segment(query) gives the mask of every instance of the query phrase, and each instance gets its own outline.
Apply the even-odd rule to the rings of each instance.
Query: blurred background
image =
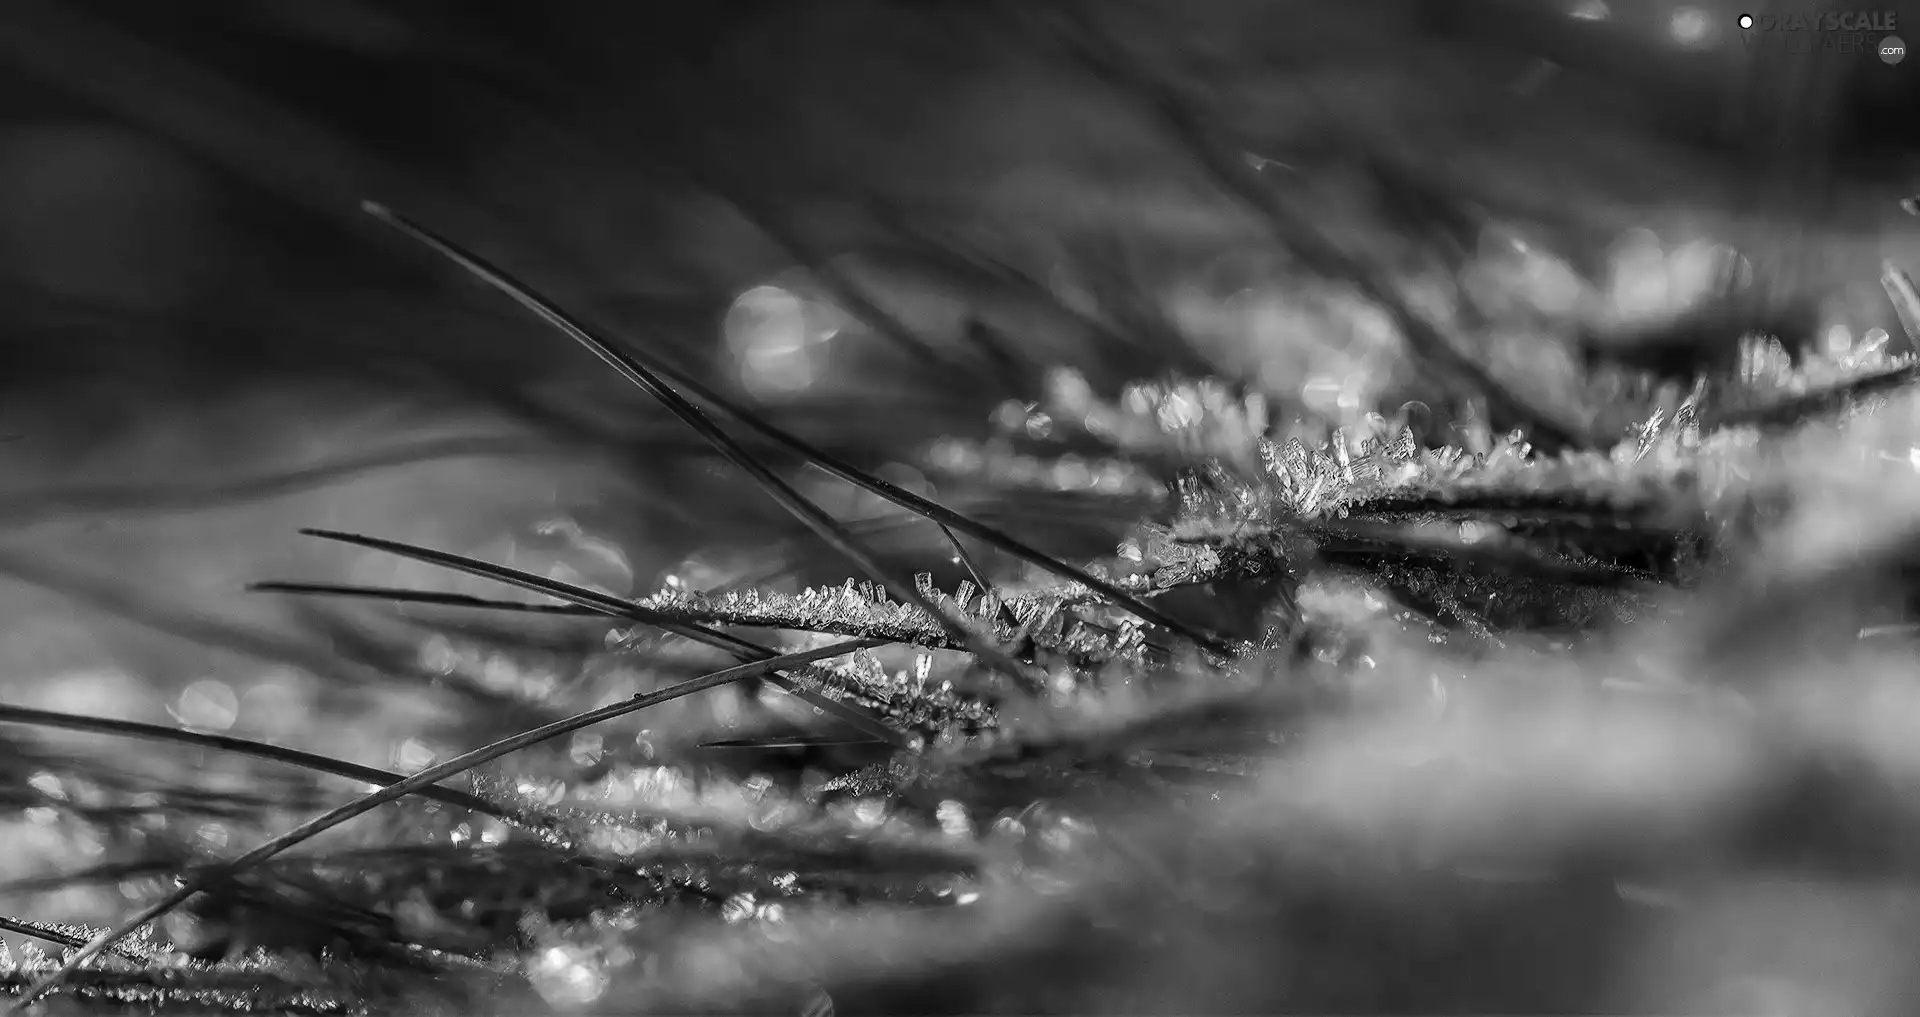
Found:
[[[621,685],[568,686],[603,630],[573,621],[507,637],[438,615],[247,594],[246,583],[283,578],[404,585],[513,597],[486,585],[299,537],[303,525],[347,530],[459,552],[628,594],[685,583],[839,581],[845,570],[665,416],[563,338],[357,210],[373,198],[469,246],[628,342],[643,344],[806,437],[899,482],[936,492],[1063,555],[1099,555],[1150,506],[1055,489],[1028,499],[971,502],[926,459],[937,439],[986,435],[996,406],[1035,398],[1048,366],[1073,365],[1100,391],[1167,371],[1214,375],[1273,400],[1278,419],[1445,398],[1375,315],[1294,284],[1292,255],[1153,110],[1156,87],[1203,111],[1213,143],[1309,205],[1336,242],[1404,279],[1424,278],[1436,258],[1510,269],[1512,285],[1572,293],[1495,357],[1574,363],[1623,242],[1731,244],[1765,273],[1770,298],[1812,307],[1813,326],[1900,331],[1877,282],[1884,258],[1920,266],[1904,198],[1920,190],[1919,67],[1849,53],[1763,60],[1738,37],[1735,0],[1198,0],[1063,4],[914,2],[496,5],[358,0],[155,3],[13,0],[0,13],[0,694],[9,703],[244,734],[403,771],[506,730],[514,703],[621,695]],[[194,784],[259,778],[212,753],[35,737],[33,743]],[[936,534],[894,525],[873,505],[823,481],[812,488],[830,510],[860,521],[898,569],[954,573]],[[0,815],[1,875],[15,879],[74,869],[71,840],[31,816]],[[8,897],[0,912],[109,922],[126,900],[93,891]],[[1142,78],[1116,81],[1084,58],[1089,36]],[[213,818],[178,835],[190,849],[221,849],[228,832]]]

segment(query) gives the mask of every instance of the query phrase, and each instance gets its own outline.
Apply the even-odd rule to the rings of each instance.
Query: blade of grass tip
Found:
[[[657,617],[645,609],[609,594],[466,556],[372,536],[318,528],[302,528],[298,532],[302,535],[375,550],[504,583],[546,595],[600,613],[640,622],[651,622]]]
[[[303,535],[369,548],[508,584],[552,597],[604,615],[653,626],[748,659],[763,660],[776,655],[772,649],[715,629],[676,621],[611,595],[468,557],[374,537],[317,529],[302,529]],[[810,705],[904,749],[919,751],[915,737],[899,731],[857,708],[806,689],[786,675],[777,672],[769,675],[767,680]]]
[[[840,480],[941,525],[974,538],[1009,555],[1088,588],[1141,619],[1221,655],[1233,652],[1226,642],[1164,612],[1134,594],[1001,531],[873,475],[777,427],[720,395],[672,366],[655,360],[651,366],[732,420],[775,444],[808,459],[812,464]]]
[[[974,538],[1005,553],[1093,590],[1137,617],[1221,655],[1232,652],[1225,642],[1161,611],[1139,597],[1110,582],[1021,541],[1011,535],[877,477],[769,423],[668,364],[649,357],[649,365],[732,420],[778,445],[805,458],[828,474],[927,519]]]
[[[833,518],[787,483],[650,369],[590,331],[548,299],[451,242],[377,204],[369,202],[362,205],[369,214],[448,259],[494,287],[588,349],[632,383],[646,391],[759,484],[779,504],[875,582],[902,601],[917,606],[939,622],[983,664],[1034,690],[1044,689],[1045,682],[967,624],[950,615],[911,584],[895,578]]]
[[[1220,654],[1232,652],[1226,643],[1158,610],[1141,598],[1081,568],[1076,567],[993,528],[872,475],[771,424],[704,385],[686,373],[638,349],[621,354],[645,363],[648,368],[674,382],[729,418],[774,443],[804,457],[827,473],[913,512],[967,534],[1020,559],[1094,590],[1138,617]],[[379,206],[368,203],[369,212],[410,235],[429,243],[420,229]],[[470,268],[471,257],[459,263]],[[578,339],[570,327],[562,330]]]
[[[1130,592],[999,531],[873,475],[777,427],[700,383],[697,379],[640,349],[624,352],[729,418],[773,443],[806,458],[812,464],[839,479],[929,519],[939,522],[1054,574],[1088,587],[1140,618],[1222,655],[1232,652],[1225,642],[1171,617]],[[366,212],[444,254],[449,246],[377,203],[363,203]],[[477,260],[469,256],[456,260],[466,268]],[[569,326],[561,329],[579,340]]]
[[[954,549],[958,560],[963,566],[983,595],[994,596],[999,607],[1002,620],[1015,629],[1019,629],[1020,623],[1007,602],[999,599],[994,589],[977,566],[973,558],[955,533],[945,524],[936,523],[943,535]]]
[[[204,747],[268,760],[371,784],[390,785],[406,779],[404,775],[312,753],[227,735],[198,732],[134,721],[89,716],[0,704],[0,722],[94,733]],[[420,792],[420,796],[449,805],[506,819],[507,812],[477,796],[431,785]]]
[[[579,617],[601,617],[606,613],[572,604],[548,605],[494,600],[466,595],[412,590],[388,587],[275,581],[248,584],[248,592],[279,593],[292,595],[384,600],[392,602]]]
[[[743,664],[686,681],[669,688],[570,717],[502,739],[424,769],[397,782],[328,811],[230,860],[203,869],[171,892],[112,929],[93,938],[50,973],[27,987],[0,1013],[14,1015],[57,986],[88,961],[197,894],[211,878],[223,878],[264,861],[327,830],[383,805],[531,745],[659,704],[785,667],[808,663],[884,644],[882,639],[859,639]]]

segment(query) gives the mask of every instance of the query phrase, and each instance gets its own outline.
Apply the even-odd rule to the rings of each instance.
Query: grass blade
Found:
[[[80,715],[0,704],[0,722],[62,729],[197,746],[251,756],[371,784],[392,785],[406,779],[404,775],[312,753],[232,736],[191,731],[134,721]],[[482,798],[452,789],[430,786],[419,792],[419,796],[468,810],[505,818],[507,813]]]
[[[3,1012],[8,1015],[18,1014],[85,963],[200,892],[212,878],[224,877],[266,860],[294,846],[377,807],[534,744],[669,701],[783,668],[841,655],[883,644],[883,640],[861,639],[743,664],[693,679],[656,692],[580,714],[517,734],[436,764],[303,823],[226,862],[200,870],[173,891],[107,932],[100,934],[65,960],[59,967],[23,990]]]
[[[281,593],[294,595],[386,600],[394,602],[579,617],[600,617],[606,613],[571,604],[547,605],[494,600],[466,595],[373,586],[269,581],[250,584],[247,588],[249,592]]]
[[[957,558],[966,570],[970,577],[983,594],[996,596],[994,588],[988,581],[956,534],[945,524],[935,523],[953,548]],[[1010,606],[1003,600],[998,600],[1000,611],[1003,620],[1016,630],[1021,626],[1019,620],[1014,614]]]
[[[696,747],[703,750],[764,750],[844,747],[883,744],[875,740],[808,736],[786,736],[763,739],[736,739],[718,740],[699,743]]]
[[[655,612],[604,593],[476,559],[379,538],[320,529],[302,529],[301,534],[358,546],[433,564],[537,592],[601,614],[653,626],[751,660],[765,660],[776,655],[770,648],[714,629],[664,618]],[[898,731],[854,707],[811,691],[778,672],[766,676],[774,685],[808,704],[902,748],[917,749],[913,737]]]
[[[602,613],[635,621],[652,623],[653,613],[612,595],[465,556],[371,536],[317,528],[301,528],[302,535],[371,549],[506,583]]]
[[[984,664],[1035,689],[1044,687],[1044,681],[972,628],[946,612],[912,585],[892,576],[853,536],[828,514],[786,482],[646,366],[593,333],[552,302],[467,251],[379,205],[370,202],[362,205],[368,213],[445,257],[508,296],[595,354],[629,381],[649,393],[753,479],[784,508],[869,577],[900,600],[917,606],[939,621]]]
[[[1798,392],[1773,402],[1703,415],[1704,421],[1717,429],[1753,427],[1776,431],[1795,427],[1814,417],[1838,414],[1863,401],[1920,383],[1920,363],[1908,363],[1878,373],[1860,376],[1809,391]]]
[[[36,939],[68,949],[76,949],[85,946],[87,935],[95,934],[95,930],[90,927],[66,923],[41,922],[0,916],[0,931]],[[137,948],[122,944],[114,953],[134,963],[149,963],[152,958]]]
[[[642,351],[620,351],[616,356],[646,364],[646,368],[690,393],[721,414],[775,444],[805,458],[823,471],[910,511],[964,533],[1049,572],[1088,587],[1138,617],[1221,654],[1231,650],[1224,642],[1168,615],[1128,591],[1001,532],[871,474],[767,422],[678,369]],[[367,202],[362,208],[392,227],[450,257],[496,286],[511,280],[464,251],[455,254],[451,245],[376,203]],[[528,307],[558,309],[514,282],[508,292]],[[580,342],[585,331],[562,315],[547,319]],[[590,348],[598,354],[606,344],[596,338]],[[530,305],[521,295],[539,302]],[[546,310],[536,310],[544,319]]]
[[[85,945],[84,940],[59,931],[43,928],[35,923],[0,916],[0,931],[9,932],[70,949],[79,948]]]

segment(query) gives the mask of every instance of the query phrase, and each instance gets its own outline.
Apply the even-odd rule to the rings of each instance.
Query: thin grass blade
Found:
[[[885,744],[873,739],[853,739],[826,737],[789,736],[776,738],[758,739],[734,739],[718,740],[699,743],[697,748],[704,750],[764,750],[844,747]]]
[[[11,919],[0,915],[0,931],[9,932],[67,948],[78,948],[85,945],[84,940],[61,932],[43,928],[36,923]]]
[[[593,333],[551,301],[462,248],[377,204],[365,203],[365,211],[445,257],[508,296],[595,354],[629,381],[653,396],[765,489],[768,494],[823,540],[898,599],[917,606],[939,621],[985,665],[1033,688],[1044,688],[1044,681],[970,626],[949,614],[915,587],[891,575],[853,536],[828,514],[785,481],[646,366]]]
[[[389,587],[272,581],[249,584],[248,592],[278,593],[295,595],[383,600],[393,602],[514,612],[582,617],[601,617],[605,612],[570,604],[548,605],[494,600],[466,595],[404,589]]]
[[[407,778],[403,775],[299,750],[232,736],[190,731],[133,721],[89,716],[0,704],[0,722],[78,731],[204,747],[268,760],[371,784],[393,785]],[[419,796],[471,811],[506,818],[506,812],[478,796],[430,785],[419,792]]]
[[[170,893],[74,952],[56,969],[23,990],[2,1012],[17,1015],[88,961],[200,892],[211,879],[225,877],[268,859],[323,832],[383,805],[531,745],[659,704],[766,673],[780,667],[797,666],[883,644],[884,640],[860,639],[744,664],[686,681],[666,689],[570,717],[502,739],[427,768],[386,787],[345,804],[281,834],[228,861],[200,870]]]
[[[359,546],[433,564],[537,592],[604,615],[650,625],[751,660],[764,660],[776,655],[770,648],[703,626],[673,621],[639,606],[604,593],[468,557],[369,536],[319,529],[302,529],[303,535]],[[903,748],[916,749],[916,740],[852,706],[808,690],[781,673],[768,674],[767,680],[804,702]]]
[[[999,531],[873,475],[769,423],[671,365],[641,350],[616,352],[616,356],[646,364],[646,368],[692,394],[703,403],[773,443],[803,457],[825,472],[901,507],[964,533],[1054,574],[1088,587],[1140,618],[1218,653],[1231,652],[1226,643],[1161,611],[1134,594]],[[549,304],[474,257],[454,250],[452,246],[380,205],[369,202],[362,207],[378,219],[451,258],[496,286],[509,282],[513,288],[505,291],[598,354],[605,341],[584,339],[585,332]],[[558,318],[547,316],[549,307]]]
[[[956,534],[945,524],[935,523],[954,550],[957,558],[966,570],[974,583],[985,595],[997,596],[992,585],[988,581]],[[1002,620],[1017,630],[1021,624],[1009,605],[1003,600],[998,600]]]

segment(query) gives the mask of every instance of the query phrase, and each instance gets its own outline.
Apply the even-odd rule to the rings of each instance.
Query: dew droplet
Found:
[[[1402,404],[1396,413],[1395,419],[1389,430],[1395,434],[1402,434],[1410,429],[1416,436],[1427,435],[1433,421],[1433,411],[1426,403],[1416,400],[1411,400]]]

